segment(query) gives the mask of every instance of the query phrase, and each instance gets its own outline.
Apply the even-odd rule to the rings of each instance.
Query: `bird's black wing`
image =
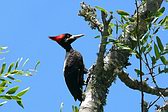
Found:
[[[74,50],[72,51],[70,51],[66,58],[66,62],[63,64],[65,64],[64,67],[64,74],[65,80],[69,90],[73,96],[75,100],[78,99],[80,101],[82,101],[82,86],[84,82],[83,80],[84,68],[83,60],[82,55],[78,52]]]

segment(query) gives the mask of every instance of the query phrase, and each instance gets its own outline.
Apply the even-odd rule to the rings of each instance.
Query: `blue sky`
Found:
[[[0,112],[59,112],[60,103],[64,102],[63,112],[71,112],[72,105],[79,105],[79,102],[75,102],[73,98],[70,94],[65,84],[62,70],[63,68],[63,61],[65,56],[65,52],[59,45],[52,41],[48,39],[48,35],[56,35],[68,32],[74,34],[82,33],[86,35],[74,43],[73,42],[73,47],[82,53],[86,67],[88,68],[95,62],[96,58],[96,54],[98,50],[99,39],[92,38],[100,34],[96,31],[91,29],[83,19],[77,15],[80,5],[81,0],[73,0],[75,1],[67,0],[10,0],[0,0],[0,41],[1,39],[0,45],[7,46],[9,47],[9,53],[4,55],[6,58],[5,62],[9,63],[17,60],[18,58],[23,57],[24,59],[29,58],[30,60],[26,67],[30,68],[34,66],[39,59],[42,62],[38,68],[38,72],[34,76],[30,77],[22,77],[22,83],[14,83],[20,86],[20,90],[27,87],[31,87],[30,91],[23,97],[23,101],[25,109],[20,108],[14,101],[11,101],[2,107],[0,107]],[[107,105],[105,107],[105,111],[109,112],[114,111],[120,112],[124,111],[131,112],[140,111],[140,93],[136,91],[132,90],[127,87],[119,80],[110,88],[110,90],[107,101]],[[100,0],[84,0],[85,2],[90,4],[93,6],[97,6],[106,7],[106,9],[114,11],[118,9],[125,10],[133,14],[135,6],[134,5],[134,0],[129,0],[125,1],[121,0],[113,0],[115,1],[107,0],[106,1]],[[151,100],[147,94],[146,98]],[[164,36],[168,33],[164,33],[163,36]],[[166,6],[168,8],[167,3]]]

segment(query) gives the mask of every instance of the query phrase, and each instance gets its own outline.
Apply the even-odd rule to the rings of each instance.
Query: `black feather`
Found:
[[[64,64],[65,64],[64,67],[64,75],[67,86],[70,92],[76,101],[77,99],[80,101],[84,100],[82,98],[82,86],[84,83],[84,76],[83,76],[85,71],[84,71],[85,69],[83,68],[85,68],[83,63],[83,59],[81,54],[79,52],[72,49],[66,53],[68,53],[66,57],[66,60]]]

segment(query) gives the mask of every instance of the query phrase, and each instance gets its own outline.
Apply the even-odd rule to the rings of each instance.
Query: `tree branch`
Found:
[[[137,81],[139,80],[134,80],[130,77],[129,76],[128,74],[123,71],[121,72],[120,73],[119,71],[118,76],[122,82],[124,82],[125,85],[132,89],[141,91],[141,82]],[[168,88],[162,88],[152,87],[150,86],[144,81],[142,85],[143,87],[143,91],[149,94],[160,96],[161,96],[160,93],[161,92],[163,96],[166,96],[164,97],[168,96]]]
[[[89,75],[90,73],[90,77],[85,93],[85,98],[83,102],[81,103],[80,107],[79,112],[102,112],[103,110],[103,105],[105,105],[106,101],[106,97],[108,92],[108,88],[110,87],[112,83],[115,79],[118,72],[119,71],[121,71],[123,67],[124,67],[128,64],[128,60],[130,55],[130,51],[120,49],[116,46],[114,44],[107,54],[104,59],[104,63],[103,70],[102,72],[97,72],[98,68],[98,58],[96,64],[90,70]],[[164,0],[146,0],[148,1],[147,4],[141,4],[139,8],[139,17],[140,15],[139,22],[139,26],[140,30],[139,33],[143,35],[147,30],[147,26],[150,22],[148,23],[143,21],[146,19],[149,12],[153,13],[157,11],[163,1]],[[134,38],[131,34],[131,32],[135,29],[136,23],[137,22],[135,22],[126,27],[126,31],[121,34],[118,40],[124,44],[125,45],[127,45],[132,48],[135,48],[137,45],[133,43],[133,38]],[[122,80],[127,80],[129,79],[128,75],[124,74],[122,75],[125,75],[125,79]],[[98,29],[100,28],[95,27],[100,31],[102,35],[104,33],[101,31],[105,31],[105,29],[101,30]],[[132,17],[136,17],[136,13],[135,15]],[[83,15],[84,19],[86,16]],[[130,80],[125,84],[129,83]],[[99,52],[102,52],[100,49]],[[153,6],[154,4],[154,7],[150,7]],[[159,90],[162,91],[164,90]],[[96,67],[97,65],[97,69]]]

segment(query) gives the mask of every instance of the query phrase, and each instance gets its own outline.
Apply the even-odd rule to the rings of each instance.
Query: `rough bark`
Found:
[[[112,47],[106,55],[104,58],[104,56],[106,45],[103,43],[107,41],[103,38],[107,36],[108,36],[108,23],[106,27],[104,23],[106,23],[110,21],[105,19],[107,18],[104,14],[104,20],[107,22],[103,22],[103,30],[100,24],[96,26],[99,31],[101,31],[102,38],[101,39],[100,47],[97,60],[95,65],[91,67],[88,74],[90,78],[89,79],[87,87],[85,93],[85,98],[83,102],[81,103],[80,107],[79,112],[101,112],[103,111],[103,107],[105,104],[108,91],[108,89],[116,78],[117,74],[119,74],[119,78],[125,83],[125,85],[131,87],[129,88],[140,90],[139,86],[135,87],[128,84],[130,83],[134,83],[136,82],[137,86],[140,83],[136,81],[130,80],[132,79],[125,73],[123,73],[122,69],[127,65],[130,54],[130,52],[128,51],[119,49],[117,46],[113,45]],[[163,0],[147,0],[147,3],[143,4],[141,4],[138,11],[140,16],[139,25],[140,29],[139,33],[143,35],[147,30],[147,25],[151,23],[149,21],[149,23],[142,21],[147,18],[148,13],[155,13],[159,8],[160,7]],[[121,34],[119,38],[119,41],[133,48],[137,46],[134,44],[132,39],[135,38],[131,35],[130,31],[131,33],[136,27],[136,22],[131,24],[126,28],[126,31]],[[150,94],[158,95],[157,91],[156,89],[149,86],[148,85],[148,90],[150,87],[150,92],[145,91]],[[164,90],[166,96],[168,90]],[[135,15],[132,17],[136,17],[136,13]],[[152,20],[154,18],[151,18],[151,22]],[[103,17],[102,20],[103,21]]]

